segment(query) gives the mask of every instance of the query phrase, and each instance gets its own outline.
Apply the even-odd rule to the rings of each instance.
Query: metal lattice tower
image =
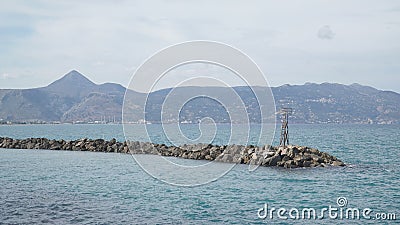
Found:
[[[288,121],[289,115],[293,112],[292,108],[282,108],[279,113],[282,115],[282,122],[280,140],[280,146],[285,148],[288,144],[289,146],[289,136]]]

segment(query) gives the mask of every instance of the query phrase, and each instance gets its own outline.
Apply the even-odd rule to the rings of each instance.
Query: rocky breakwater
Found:
[[[176,146],[169,146],[162,144],[157,144],[146,142],[131,141],[119,142],[114,139],[109,141],[101,139],[82,139],[69,141],[65,140],[51,140],[44,138],[15,139],[4,137],[0,137],[0,148],[29,149],[69,150],[74,151],[110,152],[139,154],[151,154],[169,157],[177,157],[196,160],[205,160],[232,163],[291,168],[306,167],[318,167],[345,166],[344,162],[329,154],[310,147],[289,145],[284,148],[267,145],[261,147],[257,146],[229,145],[222,146],[207,144],[200,144]]]
[[[94,140],[90,139],[66,140],[52,140],[45,138],[36,138],[18,139],[14,139],[6,137],[0,137],[0,148],[21,149],[34,149],[57,150],[84,151],[103,152],[109,152],[130,153],[126,142],[119,142],[115,140],[117,139],[112,139],[109,141],[101,139],[96,139]]]

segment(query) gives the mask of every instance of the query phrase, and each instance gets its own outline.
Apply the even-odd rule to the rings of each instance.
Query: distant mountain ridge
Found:
[[[98,85],[94,83],[78,72],[74,70],[45,87],[29,89],[11,90],[0,90],[0,120],[7,121],[53,121],[70,122],[77,121],[88,122],[102,119],[117,115],[121,116],[121,107],[123,100],[123,96],[125,92],[125,88],[118,84],[109,83]]]
[[[73,70],[54,82],[45,87],[26,89],[0,89],[0,122],[10,121],[17,122],[35,122],[39,121],[50,122],[54,121],[65,122],[88,122],[121,121],[123,100],[126,89],[121,85],[112,83],[96,84],[77,71]],[[315,84],[310,82],[303,85],[285,85],[271,88],[275,99],[276,108],[290,106],[295,110],[290,120],[296,123],[361,123],[400,124],[400,94],[390,91],[382,91],[371,87],[358,84],[345,85],[330,83]],[[171,123],[175,119],[182,121],[196,122],[206,116],[212,117],[217,122],[227,122],[227,115],[217,103],[203,97],[184,106],[180,118],[171,118]],[[156,123],[161,121],[160,113],[163,101],[172,89],[163,89],[149,94],[145,120]],[[249,87],[235,87],[233,88],[242,99],[247,109],[251,122],[261,122],[259,117],[258,105]],[[133,122],[140,122],[144,110],[140,103],[145,100],[146,94],[129,90],[129,101],[125,101],[125,108],[132,112],[129,120]],[[227,87],[180,87],[177,93],[183,96],[190,93],[196,89],[211,93],[218,93],[222,95],[230,94]],[[264,87],[252,87],[257,92]]]

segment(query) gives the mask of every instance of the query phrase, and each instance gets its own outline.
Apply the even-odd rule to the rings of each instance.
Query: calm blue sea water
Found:
[[[291,125],[290,132],[292,143],[315,147],[334,155],[352,166],[342,168],[286,169],[270,168],[260,168],[250,173],[247,166],[239,165],[220,179],[209,184],[195,187],[180,187],[167,184],[153,178],[144,172],[135,162],[130,155],[109,153],[75,152],[59,151],[0,149],[0,223],[9,224],[31,223],[50,224],[239,224],[295,223],[314,224],[358,224],[391,223],[398,222],[400,218],[400,171],[399,166],[400,152],[400,126],[392,125]],[[261,220],[257,216],[257,211],[267,203],[269,207],[299,208],[312,207],[318,210],[330,206],[337,207],[336,201],[337,197],[347,197],[348,207],[371,208],[373,212],[396,213],[397,221],[355,220],[283,220],[278,218]],[[103,138],[110,139],[114,137],[120,140],[124,139],[121,125],[20,125],[16,126],[0,126],[0,135],[16,138],[43,137],[54,139]],[[184,129],[188,136],[196,137],[199,131],[188,124]],[[136,140],[144,140],[146,135],[138,132]],[[163,136],[157,136],[155,140],[166,142]],[[222,137],[218,142],[224,142]]]

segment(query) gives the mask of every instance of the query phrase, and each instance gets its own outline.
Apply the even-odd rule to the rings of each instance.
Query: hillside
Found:
[[[88,122],[121,121],[123,100],[126,88],[118,84],[109,83],[97,85],[78,72],[72,71],[45,87],[29,89],[0,89],[0,122],[10,121],[17,122]],[[383,91],[370,87],[357,84],[347,85],[328,83],[319,84],[307,83],[303,85],[286,85],[271,88],[274,96],[277,109],[289,106],[295,110],[290,120],[297,123],[382,123],[387,124],[400,123],[400,94],[389,91]],[[147,121],[160,123],[162,104],[168,94],[173,94],[174,104],[178,104],[180,100],[194,92],[203,93],[210,95],[217,95],[227,99],[231,98],[232,93],[229,88],[217,87],[181,87],[171,92],[172,89],[165,89],[149,93],[145,117]],[[187,102],[179,113],[179,121],[196,122],[203,117],[211,117],[217,122],[230,122],[229,116],[222,105],[215,101],[208,98],[200,97]],[[139,121],[144,110],[141,104],[146,98],[146,94],[128,91],[129,101],[125,102],[126,115],[132,123]],[[234,87],[235,92],[242,98],[251,122],[261,122],[257,101],[255,101],[254,95],[248,87]],[[163,120],[171,122],[175,121],[173,109],[166,107],[163,113]],[[254,87],[255,92],[262,91],[263,87]],[[234,103],[234,107],[242,107]],[[269,115],[271,119],[275,115]]]
[[[53,121],[68,122],[74,122],[78,121],[89,122],[105,120],[121,120],[121,108],[125,92],[125,88],[118,84],[109,83],[98,85],[94,83],[78,72],[74,70],[45,87],[29,89],[13,90],[0,90],[0,120],[7,121],[21,122],[44,121],[49,122]]]

